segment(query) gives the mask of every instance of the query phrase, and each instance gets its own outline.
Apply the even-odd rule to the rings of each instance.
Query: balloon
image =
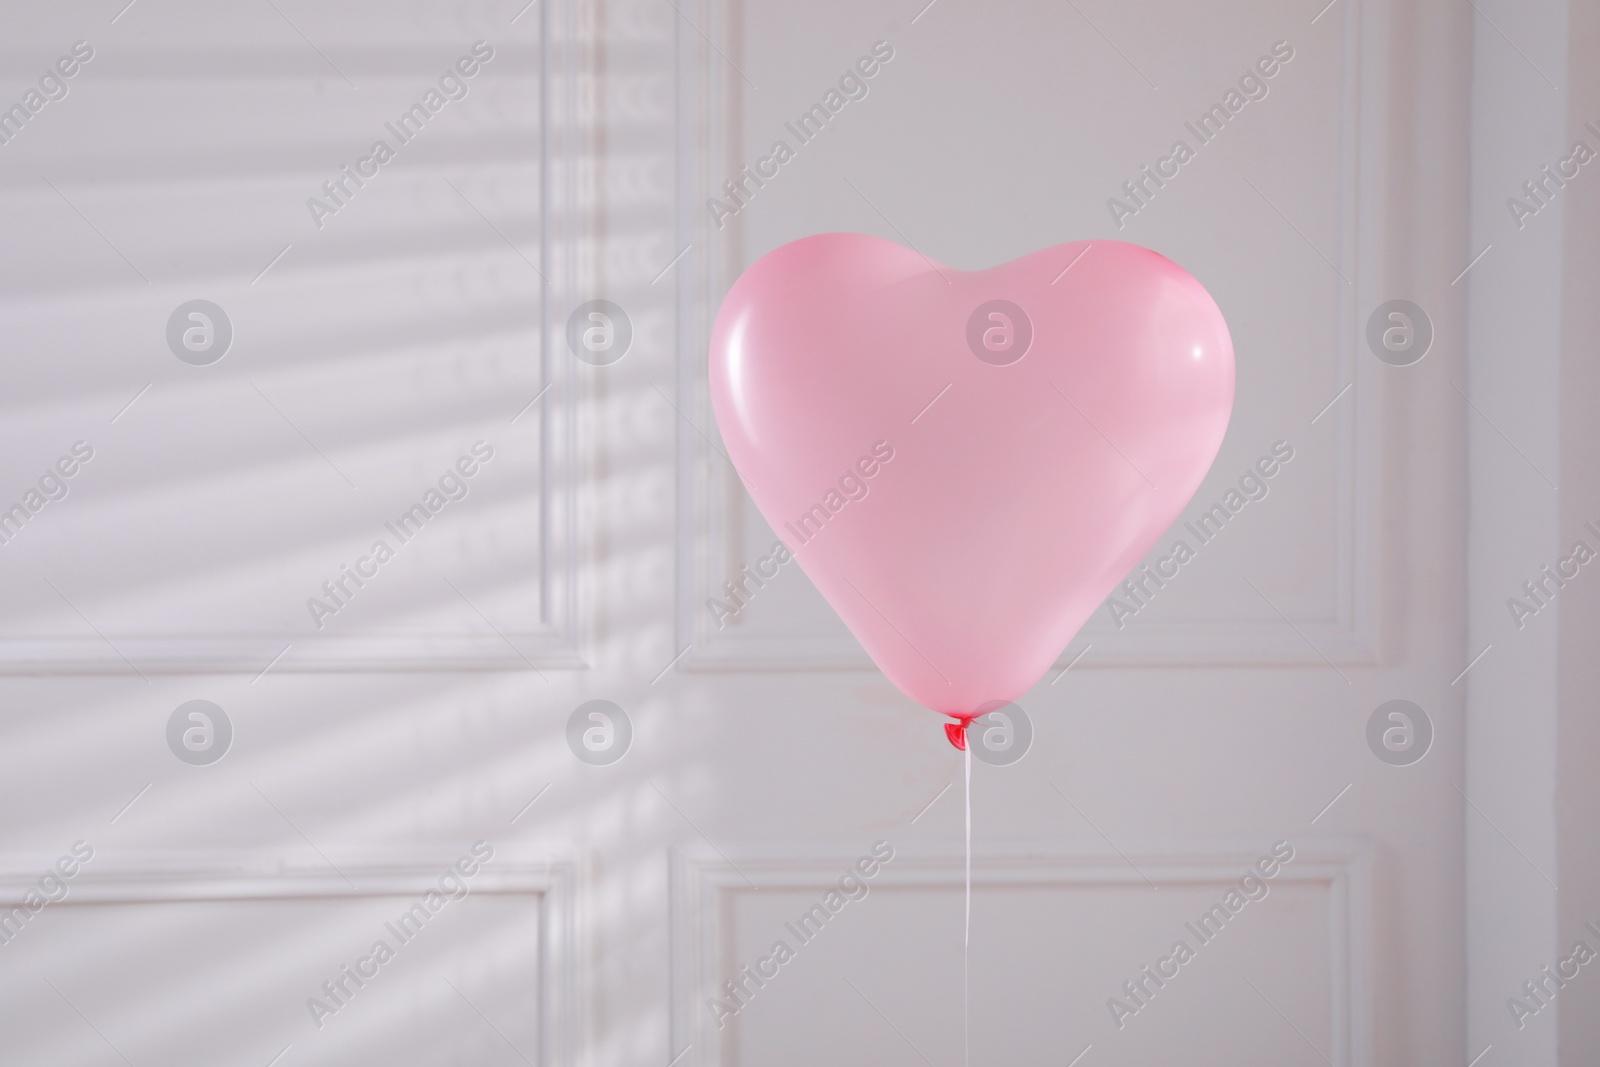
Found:
[[[714,325],[710,358],[711,397],[727,451],[761,513],[886,676],[920,705],[962,720],[1019,697],[1040,679],[1090,615],[1178,517],[1201,483],[1220,446],[1233,405],[1234,365],[1230,336],[1219,308],[1196,279],[1159,254],[1126,242],[1098,241],[1057,245],[983,272],[956,271],[889,241],[859,234],[826,234],[785,244],[753,264],[730,289]]]

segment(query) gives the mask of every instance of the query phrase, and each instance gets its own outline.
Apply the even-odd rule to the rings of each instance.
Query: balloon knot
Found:
[[[944,724],[944,730],[949,741],[957,749],[964,752],[967,748],[966,732],[972,721],[977,716],[972,714],[966,715],[956,715],[952,713],[947,713],[958,722]]]

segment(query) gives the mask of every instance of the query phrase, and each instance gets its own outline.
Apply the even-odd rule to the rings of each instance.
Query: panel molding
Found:
[[[69,882],[70,895],[45,909],[163,903],[274,901],[418,897],[437,886],[439,875],[459,858],[460,852],[410,849],[401,851],[372,851],[333,870],[326,865],[313,867],[258,853],[187,852],[124,854],[99,849]],[[583,934],[579,903],[586,873],[580,856],[556,854],[542,860],[503,849],[471,879],[471,894],[531,897],[540,911],[539,978],[540,1062],[555,1065],[577,1064],[589,997],[581,947]],[[0,908],[16,907],[58,855],[0,853]]]
[[[1381,472],[1385,454],[1385,398],[1372,359],[1363,355],[1360,312],[1389,298],[1384,266],[1392,259],[1385,219],[1396,195],[1386,165],[1389,38],[1392,32],[1389,0],[1353,0],[1338,7],[1342,84],[1338,270],[1350,280],[1338,297],[1334,371],[1351,392],[1326,414],[1336,455],[1337,540],[1334,592],[1327,614],[1284,622],[1263,607],[1260,622],[1132,622],[1120,632],[1096,627],[1099,611],[1057,661],[1056,669],[1066,668],[1089,643],[1095,646],[1078,667],[1376,665],[1380,662],[1383,574],[1392,566],[1380,557]],[[701,202],[721,174],[737,171],[741,83],[722,56],[738,56],[743,0],[699,0],[695,19],[706,35],[678,34],[678,247],[691,244],[707,253],[678,286],[678,384],[681,406],[714,435],[705,358],[716,307],[741,268],[739,218],[719,232],[711,224]],[[724,457],[692,428],[677,427],[678,483],[676,644],[693,646],[679,669],[705,672],[877,670],[848,632],[787,636],[740,633],[737,624],[718,631],[705,605],[724,581],[750,562],[741,551],[743,485]]]
[[[507,631],[504,638],[494,634],[430,634],[411,636],[312,636],[290,641],[283,635],[116,637],[114,648],[99,638],[15,639],[0,641],[0,675],[131,675],[216,674],[309,673],[384,671],[526,671],[534,669],[580,669],[588,666],[564,629],[530,632]]]
[[[218,634],[91,632],[67,637],[0,637],[0,676],[258,673],[269,665],[276,673],[397,671],[521,671],[582,669],[587,666],[584,650],[591,638],[582,615],[593,534],[584,478],[595,443],[582,395],[584,384],[571,359],[563,359],[564,336],[559,314],[581,290],[582,248],[597,221],[579,208],[584,153],[592,136],[592,119],[582,109],[582,83],[598,44],[580,31],[579,0],[552,0],[537,9],[538,45],[513,47],[539,65],[541,203],[537,261],[548,280],[539,307],[540,412],[539,431],[539,556],[537,564],[540,626],[520,631],[481,625],[475,629],[333,635],[308,630]],[[146,82],[152,70],[172,71],[173,49],[133,47],[122,52],[111,81]],[[427,53],[412,44],[368,46],[360,55],[360,70],[388,72]],[[293,50],[248,49],[255,69],[286,60],[288,76],[300,76],[308,61]],[[185,76],[238,75],[212,60]]]
[[[670,1003],[673,1050],[684,1050],[683,1067],[738,1067],[722,1055],[722,1044],[704,1006],[726,976],[715,970],[727,940],[729,895],[778,888],[824,891],[861,853],[861,843],[779,845],[768,842],[758,845],[688,846],[671,855],[671,916]],[[1294,841],[1295,863],[1281,868],[1274,881],[1325,886],[1328,896],[1326,927],[1329,949],[1329,1014],[1333,1067],[1370,1067],[1373,1061],[1373,902],[1370,846],[1364,839],[1329,837]],[[1124,852],[1079,849],[1057,843],[1011,843],[978,847],[973,855],[972,884],[1043,886],[1069,891],[1079,887],[1210,883],[1231,884],[1261,855],[1260,843],[1239,840],[1200,845],[1156,842],[1128,845]],[[896,845],[894,864],[881,867],[873,886],[962,890],[965,874],[963,853],[951,849]]]

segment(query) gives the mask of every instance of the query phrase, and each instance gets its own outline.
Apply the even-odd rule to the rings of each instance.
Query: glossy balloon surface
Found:
[[[1210,468],[1228,424],[1234,393],[1234,352],[1223,316],[1200,282],[1170,260],[1139,246],[1108,240],[1054,246],[989,270],[967,273],[932,263],[914,250],[868,235],[826,234],[791,242],[755,262],[728,292],[714,327],[710,358],[712,398],[725,446],[763,516],[885,674],[908,696],[937,712],[967,716],[989,702],[1015,700],[1038,681],[1091,614],[1177,518]]]

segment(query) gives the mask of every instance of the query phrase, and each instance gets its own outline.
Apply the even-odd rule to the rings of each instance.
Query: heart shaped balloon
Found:
[[[1057,245],[983,272],[953,271],[895,243],[860,234],[826,234],[794,241],[761,258],[738,279],[724,300],[711,337],[710,375],[715,414],[730,456],[762,514],[890,681],[923,706],[962,719],[1022,695],[1041,678],[1093,611],[1171,525],[1195,493],[1217,453],[1230,416],[1234,389],[1233,347],[1221,312],[1201,284],[1176,264],[1142,247],[1110,240]]]

